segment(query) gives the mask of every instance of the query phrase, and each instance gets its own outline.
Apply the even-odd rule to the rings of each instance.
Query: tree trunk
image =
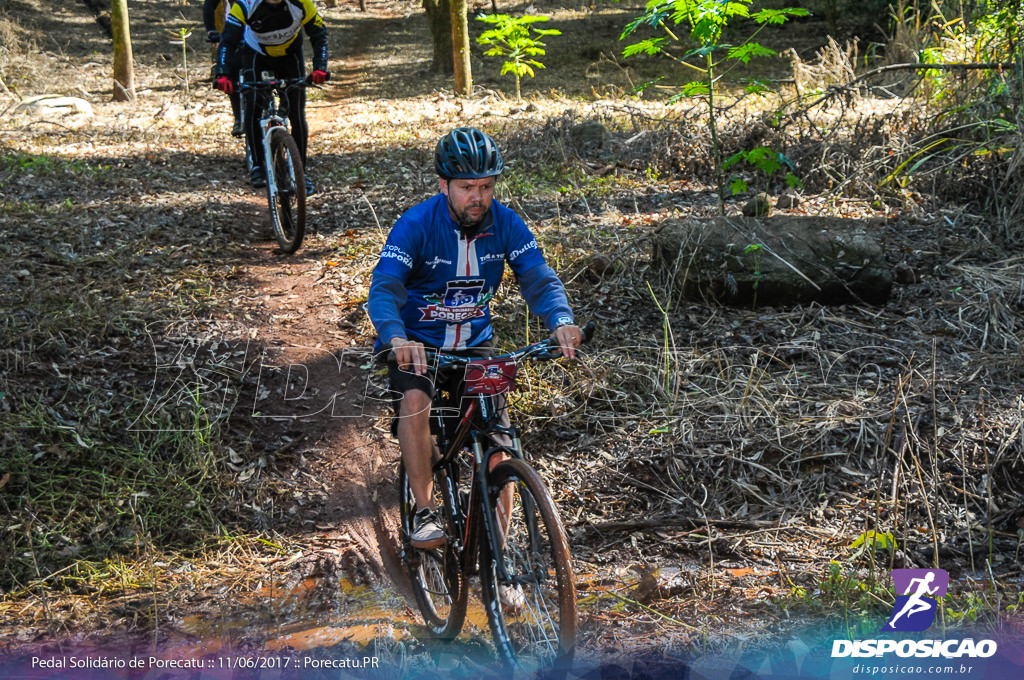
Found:
[[[111,7],[111,20],[113,39],[113,73],[114,85],[112,98],[116,101],[133,101],[135,97],[135,91],[132,48],[129,27],[127,0],[112,0]]]
[[[467,14],[467,0],[451,0],[451,36],[453,55],[455,90],[458,95],[470,97],[472,93],[472,79],[470,57],[470,45]]]
[[[452,30],[449,0],[423,0],[433,44],[433,57],[430,69],[434,73],[449,74],[453,72],[454,66],[452,51]]]

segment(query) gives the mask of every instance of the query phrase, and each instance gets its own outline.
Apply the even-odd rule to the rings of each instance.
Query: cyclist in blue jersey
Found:
[[[327,29],[312,0],[233,0],[221,34],[215,71],[217,88],[231,95],[236,86],[231,80],[229,60],[233,50],[240,50],[242,61],[240,77],[247,82],[261,80],[263,72],[271,72],[278,80],[305,77],[302,30],[309,36],[313,51],[310,81],[319,85],[327,80],[328,56]],[[254,163],[250,173],[250,181],[254,187],[266,186],[266,170],[259,165],[263,158],[263,144],[260,134],[258,118],[255,114],[255,96],[250,90],[242,94],[242,105],[247,143]],[[291,91],[289,98],[289,121],[303,164],[307,168],[308,128],[305,113],[305,91],[301,88]],[[306,175],[306,195],[314,193],[314,186],[307,169]]]
[[[494,200],[495,184],[505,165],[493,138],[474,128],[456,128],[438,142],[435,152],[435,168],[439,176],[440,193],[406,211],[393,226],[372,276],[367,309],[378,334],[377,347],[388,344],[394,349],[397,367],[390,370],[391,390],[396,394],[397,432],[402,458],[417,507],[411,541],[416,548],[431,548],[444,543],[445,536],[434,510],[431,465],[432,449],[429,416],[434,387],[427,377],[426,346],[454,354],[487,355],[493,340],[489,303],[499,289],[507,262],[516,275],[523,296],[532,312],[542,317],[566,357],[571,359],[582,340],[562,282],[547,264],[533,235],[518,214]]]

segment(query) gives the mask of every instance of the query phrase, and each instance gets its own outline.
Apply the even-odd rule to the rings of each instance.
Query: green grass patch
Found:
[[[109,172],[111,168],[110,164],[94,163],[78,159],[66,159],[58,156],[48,155],[38,155],[14,152],[0,156],[0,171],[9,173],[13,176],[26,175],[32,175],[46,177],[54,177],[67,174],[78,175],[103,175]]]
[[[131,419],[143,407],[136,395],[121,396],[95,388],[83,375],[68,380],[60,399],[47,406],[47,396],[33,391],[15,398],[4,384],[6,406],[0,424],[5,433],[3,475],[7,480],[0,502],[4,516],[0,523],[0,549],[7,556],[0,570],[0,590],[18,590],[38,579],[49,580],[81,563],[99,563],[152,550],[186,549],[221,531],[222,523],[232,515],[223,513],[226,454],[219,449],[219,428],[207,420],[202,404],[197,401],[192,412],[177,411],[162,415],[157,427],[133,432]]]

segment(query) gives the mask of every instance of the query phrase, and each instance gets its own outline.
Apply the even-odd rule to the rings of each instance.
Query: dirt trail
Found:
[[[376,405],[367,394],[369,349],[355,328],[364,312],[340,291],[330,251],[312,233],[296,255],[283,256],[273,242],[263,241],[252,245],[253,261],[245,267],[243,297],[257,302],[259,346],[264,347],[258,379],[241,403],[252,404],[252,412],[238,414],[262,441],[285,440],[289,455],[300,461],[298,496],[320,500],[299,507],[296,525],[322,549],[303,558],[296,580],[313,564],[315,572],[332,571],[334,576],[381,588],[402,588],[404,578],[395,550],[395,532],[393,476],[396,449],[376,426]],[[314,140],[347,92],[335,82],[330,100],[310,109],[310,135]],[[264,235],[271,229],[262,194],[253,191],[253,212],[239,215],[239,219],[259,222]],[[307,201],[311,224],[332,229],[331,214],[324,214],[316,194]],[[266,417],[250,417],[258,411]]]
[[[324,594],[341,580],[383,591],[405,593],[404,576],[395,552],[394,467],[397,450],[375,426],[376,403],[364,403],[369,355],[361,306],[338,276],[331,243],[312,233],[296,255],[282,256],[274,242],[264,192],[247,187],[239,143],[228,137],[220,119],[215,132],[230,163],[216,157],[191,159],[195,172],[210,181],[188,199],[225,207],[221,227],[235,235],[242,248],[225,317],[246,319],[252,347],[261,348],[254,367],[242,382],[239,400],[230,424],[235,435],[273,454],[278,474],[289,481],[294,504],[273,528],[303,547],[303,556],[277,575],[295,587],[312,575],[322,583],[316,588]],[[388,31],[401,28],[390,19],[405,15],[399,6],[381,5],[365,16],[355,6],[331,8],[326,16],[330,35],[332,81],[307,104],[312,176],[332,170],[329,155],[335,152],[323,139],[323,132],[337,129],[339,121],[355,120],[368,103],[365,90],[378,81],[366,77]],[[169,11],[164,3],[141,2],[131,8],[138,77],[147,84],[156,72],[166,75],[166,48],[160,36],[179,10]],[[318,181],[321,191],[308,200],[309,230],[343,231],[346,217],[332,211],[331,198],[336,186]],[[66,10],[100,40],[103,31],[86,8],[76,2]],[[226,99],[195,82],[195,98],[226,112]],[[195,0],[180,9],[180,20],[199,21],[202,3]],[[64,48],[75,52],[95,49],[89,40],[71,41]],[[209,63],[199,46],[191,68],[209,69]],[[380,29],[355,28],[372,24]]]
[[[250,295],[261,299],[260,344],[268,348],[261,360],[261,375],[257,388],[271,404],[269,408],[251,393],[250,398],[267,412],[280,407],[280,417],[250,418],[249,422],[262,426],[261,438],[287,437],[293,444],[290,453],[301,456],[308,465],[302,475],[315,495],[327,494],[321,504],[305,507],[314,528],[323,527],[323,539],[338,546],[333,552],[348,576],[358,581],[379,583],[395,577],[389,517],[394,497],[388,483],[393,453],[384,436],[373,428],[373,418],[362,415],[367,373],[362,367],[370,358],[366,346],[353,347],[357,336],[339,327],[337,298],[332,295],[333,282],[325,279],[324,253],[305,247],[290,258],[279,255],[275,245],[267,243],[252,247],[259,259],[246,268],[245,287]]]

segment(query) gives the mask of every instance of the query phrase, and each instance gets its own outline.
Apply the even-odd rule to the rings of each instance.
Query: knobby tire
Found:
[[[434,492],[436,505],[449,537],[449,542],[440,547],[428,550],[420,550],[412,547],[409,538],[412,532],[415,503],[403,464],[399,470],[400,516],[404,556],[415,600],[423,616],[426,625],[433,637],[443,640],[454,639],[462,629],[466,615],[468,592],[466,579],[461,570],[458,556],[452,547],[452,540],[457,538],[454,534],[451,511],[444,499],[442,491],[447,478],[443,470],[436,470],[434,476]]]
[[[512,506],[503,548],[505,563],[513,584],[518,583],[523,588],[524,604],[518,608],[503,607],[498,598],[498,583],[490,541],[481,536],[481,561],[480,570],[484,604],[499,655],[506,664],[528,673],[554,677],[564,674],[571,664],[576,642],[577,606],[574,576],[565,531],[556,509],[539,475],[522,459],[510,459],[500,463],[488,474],[488,489],[496,503],[501,490],[510,484],[513,491]]]
[[[300,154],[294,138],[283,128],[272,129],[269,139],[269,147],[273,172],[273,179],[277,186],[277,195],[273,194],[272,187],[268,182],[268,200],[276,239],[281,250],[289,255],[296,252],[301,244],[305,233],[306,209],[305,176]]]

